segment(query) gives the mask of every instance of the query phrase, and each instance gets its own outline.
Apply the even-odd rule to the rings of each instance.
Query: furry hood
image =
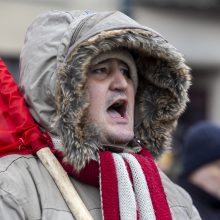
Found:
[[[188,100],[187,91],[190,85],[191,79],[189,68],[185,65],[184,60],[180,53],[159,34],[152,29],[142,26],[127,16],[119,12],[106,12],[74,11],[69,12],[51,11],[40,16],[32,23],[27,32],[24,46],[21,53],[20,72],[20,88],[35,120],[46,130],[61,137],[63,147],[62,150],[67,161],[73,164],[79,171],[92,157],[93,159],[99,149],[98,142],[98,136],[86,122],[84,115],[88,108],[89,104],[85,91],[86,73],[93,58],[101,53],[114,49],[128,49],[133,56],[137,66],[139,82],[136,95],[135,108],[135,124],[134,131],[137,138],[141,140],[154,156],[158,155],[170,144],[171,134],[177,123],[178,118],[184,110]]]

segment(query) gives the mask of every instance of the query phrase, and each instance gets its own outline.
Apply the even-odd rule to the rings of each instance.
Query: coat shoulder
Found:
[[[192,200],[190,196],[184,189],[173,182],[161,171],[160,170],[160,174],[162,182],[167,198],[168,204],[171,210],[171,213],[173,220],[201,220],[201,218],[197,210],[193,204]]]
[[[72,220],[73,218],[69,210],[53,180],[47,171],[41,163],[35,156],[31,155],[10,155],[0,158],[0,212],[5,218],[2,219],[17,219],[19,214],[19,219],[39,219],[44,218],[48,220],[50,215],[53,219],[59,220],[64,219]],[[17,218],[13,218],[7,215],[13,215],[15,209]]]

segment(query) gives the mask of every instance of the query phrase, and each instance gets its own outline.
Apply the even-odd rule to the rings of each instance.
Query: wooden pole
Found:
[[[53,154],[48,147],[40,149],[37,153],[37,155],[52,177],[57,185],[67,204],[73,215],[76,219],[77,220],[93,220],[92,216],[91,215],[84,204],[81,199],[70,180],[67,174],[57,159]]]

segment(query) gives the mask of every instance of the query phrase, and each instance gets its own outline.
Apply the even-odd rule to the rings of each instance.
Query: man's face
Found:
[[[206,191],[219,199],[220,199],[220,159],[213,161],[199,168],[192,173],[189,178],[195,185],[197,185]]]
[[[87,86],[89,97],[90,104],[88,113],[89,121],[97,127],[100,134],[100,140],[101,144],[107,144],[126,145],[129,141],[133,139],[134,134],[133,130],[134,114],[134,101],[135,93],[133,83],[129,76],[129,71],[127,65],[121,61],[117,59],[108,59],[91,67],[88,73]]]

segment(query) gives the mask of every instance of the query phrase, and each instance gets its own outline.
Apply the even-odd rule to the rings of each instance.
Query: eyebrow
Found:
[[[111,60],[115,58],[110,58],[105,60],[104,60],[96,64],[95,65],[104,64],[102,63],[107,63],[109,59],[110,60]],[[120,63],[118,64],[122,64],[126,66],[127,67],[129,67],[125,62],[116,58],[115,59],[116,60]],[[93,65],[93,66],[94,66],[94,65]]]

